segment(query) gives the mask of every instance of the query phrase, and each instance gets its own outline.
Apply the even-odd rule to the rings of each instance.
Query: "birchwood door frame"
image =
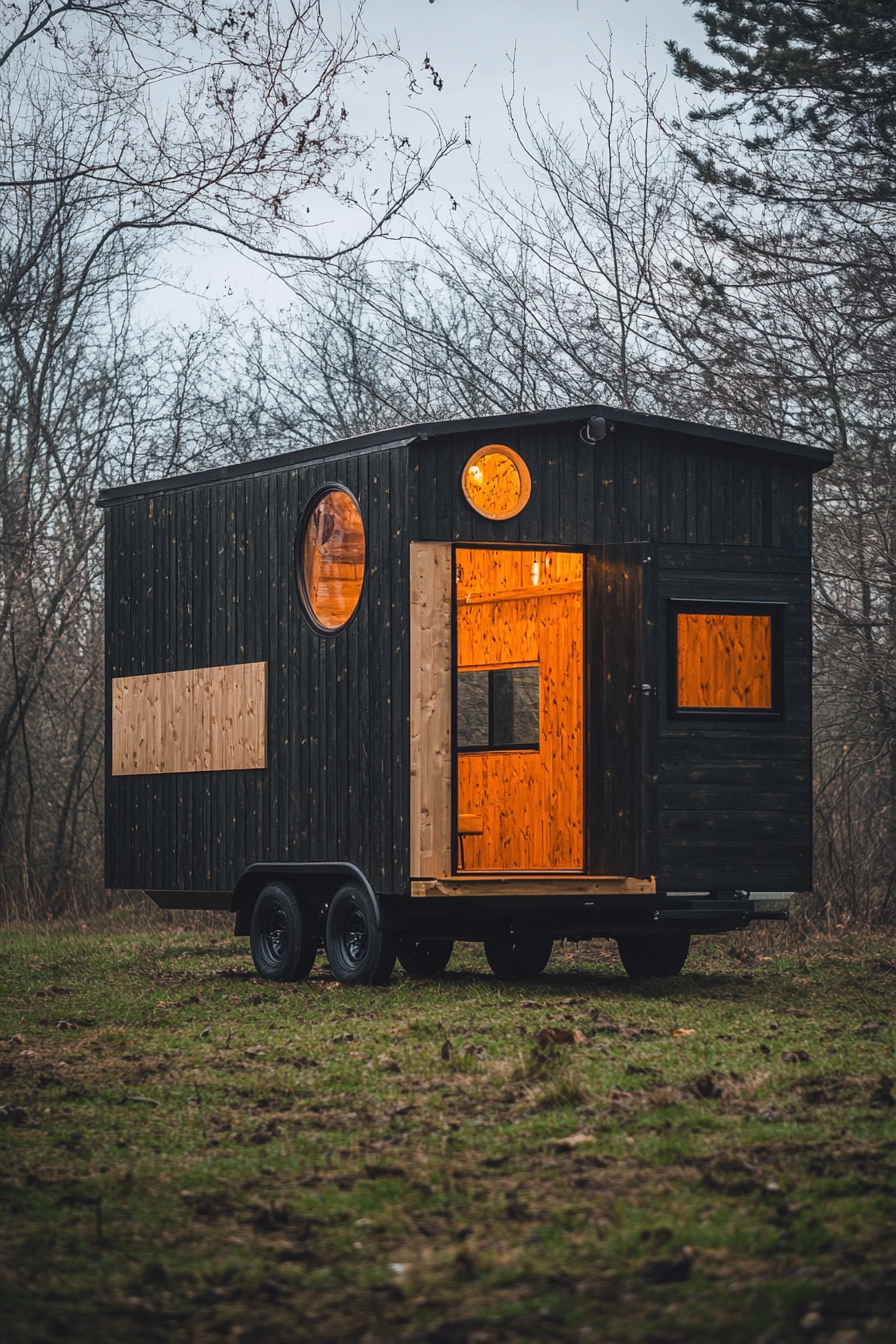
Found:
[[[410,874],[414,881],[452,876],[453,837],[452,832],[452,616],[453,548],[451,543],[410,542]]]

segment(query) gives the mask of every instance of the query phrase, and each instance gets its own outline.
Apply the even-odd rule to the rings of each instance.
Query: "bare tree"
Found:
[[[390,48],[365,39],[358,16],[343,31],[328,33],[319,0],[270,0],[236,6],[211,0],[106,0],[51,4],[32,0],[23,10],[10,5],[0,50],[3,87],[18,116],[12,156],[0,168],[0,189],[13,192],[77,180],[90,183],[97,251],[123,232],[188,230],[227,242],[270,263],[290,263],[346,253],[382,231],[404,206],[451,144],[438,134],[427,163],[407,138],[393,137],[384,147],[353,133],[344,101],[353,82],[376,63],[389,62],[399,77],[410,77],[405,62]],[[313,201],[342,202],[350,222],[359,216],[353,235],[327,252],[314,235]],[[55,137],[53,155],[45,162],[31,153],[33,122],[47,116],[68,113],[64,135]],[[348,172],[386,148],[385,168],[369,198],[355,194]]]
[[[121,247],[107,249],[86,280],[72,286],[68,267],[79,271],[78,239],[71,225],[79,210],[71,188],[56,183],[14,197],[0,224],[3,265],[0,283],[2,434],[0,441],[0,808],[0,845],[5,879],[28,897],[35,885],[36,820],[43,812],[39,783],[37,722],[55,698],[48,675],[57,654],[79,646],[86,652],[85,673],[74,677],[89,700],[91,675],[97,671],[94,608],[96,599],[99,521],[92,502],[104,478],[106,446],[122,414],[127,306],[122,303],[122,282],[138,259],[123,255]],[[82,768],[73,761],[70,779]],[[79,786],[73,782],[70,810]]]
[[[344,103],[353,78],[393,54],[365,39],[359,21],[331,36],[315,0],[233,6],[209,0],[90,0],[80,3],[32,3],[0,7],[0,565],[0,889],[14,907],[54,911],[96,892],[100,879],[102,716],[101,518],[93,502],[102,485],[248,456],[260,421],[251,380],[228,376],[221,331],[186,334],[144,330],[135,316],[135,300],[150,279],[162,244],[178,235],[217,239],[275,266],[321,259],[311,206],[329,201],[344,212],[346,240],[330,249],[338,255],[382,231],[425,179],[428,166],[408,141],[372,144],[352,134]],[[352,196],[351,169],[380,157],[383,167],[370,199]],[[448,149],[438,139],[429,163]]]
[[[896,584],[896,433],[891,388],[896,342],[893,314],[893,231],[889,200],[872,204],[861,188],[863,158],[805,135],[799,143],[755,145],[738,119],[698,121],[694,132],[661,119],[648,84],[631,111],[621,104],[608,66],[602,66],[596,93],[585,91],[582,124],[574,132],[510,106],[514,131],[530,175],[529,195],[486,187],[474,208],[428,242],[426,255],[399,263],[346,265],[328,290],[303,294],[287,323],[258,337],[276,426],[296,425],[309,439],[414,418],[596,401],[683,416],[835,447],[839,461],[816,484],[817,683],[816,692],[817,900],[834,921],[890,918],[896,886]]]
[[[655,118],[656,87],[646,78],[627,107],[614,81],[609,61],[596,53],[597,91],[583,88],[581,125],[571,131],[509,96],[507,107],[519,157],[529,179],[529,192],[506,192],[483,183],[478,198],[450,215],[445,227],[422,234],[403,260],[380,261],[355,255],[331,270],[325,283],[300,288],[295,305],[279,321],[260,313],[249,350],[278,425],[313,441],[405,419],[481,414],[595,400],[647,410],[664,410],[690,361],[656,314],[657,273],[687,221],[680,195],[682,170]]]

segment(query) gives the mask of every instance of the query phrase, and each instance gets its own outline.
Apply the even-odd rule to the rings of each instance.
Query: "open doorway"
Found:
[[[579,553],[528,549],[457,548],[455,552],[455,672],[457,872],[582,872],[584,863],[583,555]]]

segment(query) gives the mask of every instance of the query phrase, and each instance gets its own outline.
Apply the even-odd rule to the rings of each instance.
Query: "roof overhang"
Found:
[[[831,450],[786,440],[662,416],[653,416],[606,406],[588,405],[576,407],[404,425],[318,446],[302,448],[268,457],[146,482],[108,488],[100,492],[96,502],[104,507],[120,501],[199,487],[237,478],[264,475],[302,465],[339,457],[362,455],[381,448],[406,446],[415,441],[425,441],[460,433],[480,432],[484,434],[514,428],[587,421],[592,416],[603,416],[610,427],[614,424],[640,427],[749,448],[805,461],[813,473],[833,464],[834,454]]]

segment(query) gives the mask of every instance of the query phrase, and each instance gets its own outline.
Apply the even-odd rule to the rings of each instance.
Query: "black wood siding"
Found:
[[[412,535],[424,540],[583,546],[643,541],[694,546],[731,545],[809,550],[810,534],[811,470],[807,461],[677,433],[620,424],[595,446],[582,443],[576,422],[502,430],[499,435],[473,431],[410,446]],[[532,492],[528,504],[515,519],[496,523],[478,516],[467,503],[460,484],[462,470],[471,453],[496,438],[522,455],[532,475]]]
[[[743,887],[758,890],[802,890],[811,886],[811,586],[809,556],[806,552],[717,548],[686,548],[658,547],[660,604],[658,630],[660,680],[658,750],[658,885],[667,889]],[[667,599],[783,602],[784,710],[781,721],[682,720],[669,718],[667,707]]]
[[[621,424],[596,446],[582,443],[577,421],[458,433],[227,479],[110,503],[107,516],[108,677],[260,660],[269,663],[268,769],[107,779],[107,884],[114,887],[224,892],[250,862],[347,860],[360,866],[380,892],[407,892],[409,787],[408,543],[410,539],[581,547],[647,542],[658,559],[657,656],[642,678],[659,686],[652,734],[655,743],[657,882],[662,889],[746,886],[759,890],[801,888],[809,884],[811,801],[809,560],[811,477],[809,461],[678,432]],[[785,716],[781,723],[704,725],[666,720],[666,600],[670,597],[785,601]],[[356,617],[345,631],[330,638],[316,634],[302,616],[294,575],[295,535],[302,508],[320,484],[345,483],[358,497],[367,532],[368,571]],[[532,474],[532,498],[518,517],[500,524],[476,515],[461,493],[461,471],[472,452],[494,439],[520,451]],[[650,851],[650,836],[640,836],[641,856]]]
[[[682,434],[622,425],[595,446],[581,443],[577,424],[557,424],[488,434],[470,433],[411,447],[412,508],[422,539],[594,547],[656,540],[660,567],[657,656],[653,673],[645,664],[643,678],[657,685],[656,799],[644,799],[647,817],[655,800],[658,810],[655,847],[648,832],[630,841],[630,852],[654,853],[659,889],[745,888],[759,890],[803,889],[811,885],[811,689],[810,548],[811,470],[806,461]],[[784,601],[785,719],[753,724],[671,722],[666,711],[666,599],[670,597]],[[531,500],[516,519],[494,523],[476,515],[463,498],[459,477],[470,454],[494,437],[521,453],[533,476]],[[602,798],[594,763],[601,750],[593,745],[589,808]],[[620,852],[625,838],[614,834],[610,848]],[[632,743],[634,769],[639,748]]]
[[[220,891],[232,889],[244,866],[255,861],[348,860],[359,865],[379,891],[402,891],[406,884],[409,797],[408,740],[406,452],[397,448],[113,504],[107,514],[108,678],[254,661],[268,662],[268,768],[263,771],[232,771],[107,778],[106,881],[111,887]],[[356,616],[344,632],[324,638],[312,630],[301,612],[294,572],[295,536],[302,509],[319,485],[343,482],[357,495],[366,528],[369,566]]]
[[[589,873],[648,878],[656,872],[656,690],[654,679],[656,656],[657,565],[654,546],[641,544],[621,544],[595,548],[588,554],[586,574],[586,646],[588,665],[586,783],[586,830]]]

